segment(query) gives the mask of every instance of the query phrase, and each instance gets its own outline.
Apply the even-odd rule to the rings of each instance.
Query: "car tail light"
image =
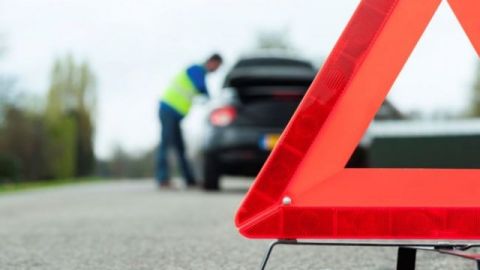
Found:
[[[275,91],[277,92],[273,92],[272,95],[275,99],[279,100],[288,101],[295,100],[299,100],[304,97],[303,96],[304,93],[303,93],[299,91]]]
[[[230,106],[225,107],[219,108],[213,111],[210,116],[210,121],[212,125],[217,126],[222,126],[220,127],[226,126],[230,124],[235,120],[237,113],[235,108]]]

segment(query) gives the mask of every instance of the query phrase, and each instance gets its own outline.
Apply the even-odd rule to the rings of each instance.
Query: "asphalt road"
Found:
[[[121,181],[75,185],[10,194],[0,196],[0,270],[39,269],[51,270],[112,269],[124,270],[159,269],[257,269],[268,242],[243,239],[237,232],[233,224],[233,215],[249,183],[244,179],[231,179],[225,183],[225,192],[216,194],[193,191],[157,191],[152,181]],[[299,247],[280,247],[274,252],[269,269],[362,269],[377,270],[395,269],[396,250],[391,248]],[[451,257],[447,257],[427,252],[421,252],[418,257],[417,269],[475,269],[474,263]]]

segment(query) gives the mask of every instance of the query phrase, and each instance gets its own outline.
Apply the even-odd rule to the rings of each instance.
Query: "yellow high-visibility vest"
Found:
[[[161,100],[172,107],[178,112],[184,116],[187,114],[191,107],[193,99],[199,92],[185,70],[175,77],[169,86],[164,92]]]

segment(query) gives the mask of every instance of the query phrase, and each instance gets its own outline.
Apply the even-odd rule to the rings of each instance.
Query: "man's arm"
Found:
[[[205,68],[199,65],[196,65],[192,66],[187,69],[187,73],[190,78],[197,89],[200,93],[204,95],[209,96],[209,94],[206,83],[206,73]]]

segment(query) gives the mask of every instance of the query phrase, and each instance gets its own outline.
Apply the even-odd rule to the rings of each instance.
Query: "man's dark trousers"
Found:
[[[185,180],[187,185],[191,185],[196,184],[185,154],[185,146],[180,125],[182,118],[180,114],[164,104],[160,104],[159,115],[161,126],[161,140],[158,148],[157,159],[156,179],[159,184],[170,180],[170,170],[168,162],[168,150],[173,147],[179,163],[182,175]]]

